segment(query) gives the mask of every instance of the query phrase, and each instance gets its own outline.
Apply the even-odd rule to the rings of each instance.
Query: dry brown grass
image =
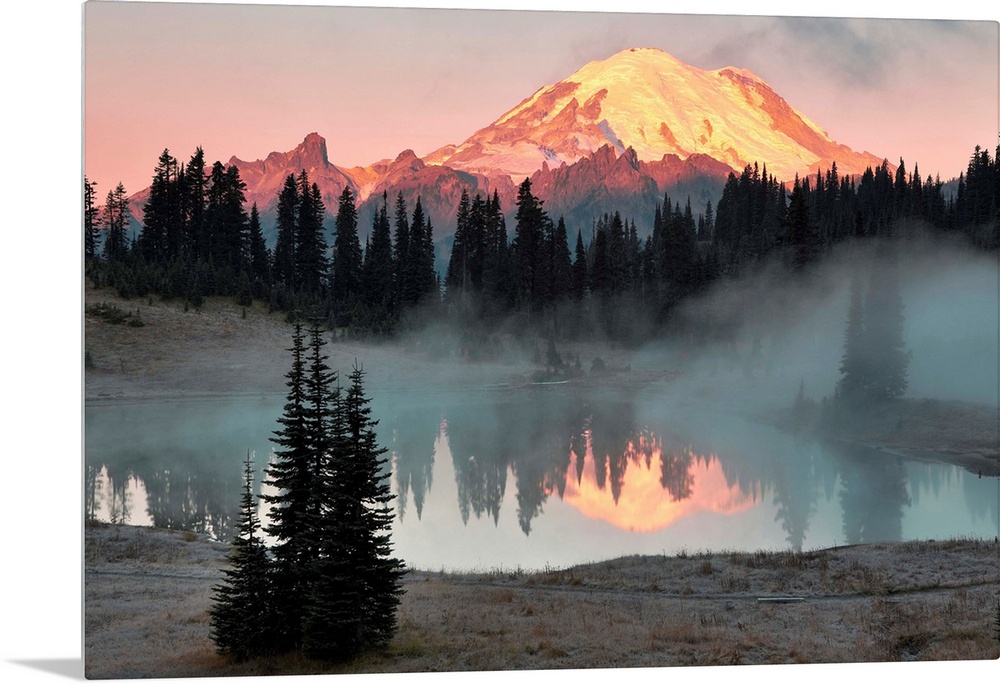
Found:
[[[86,528],[85,639],[87,673],[89,677],[144,677],[547,669],[921,660],[971,660],[1000,658],[1000,644],[993,635],[1000,568],[997,543],[969,540],[872,545],[803,553],[722,553],[683,557],[633,557],[546,572],[500,571],[473,575],[415,571],[407,575],[397,634],[386,650],[366,654],[351,664],[332,666],[293,654],[235,665],[213,652],[206,611],[227,551],[225,546],[176,532],[98,525]],[[758,598],[778,595],[803,597],[796,603],[763,603]]]

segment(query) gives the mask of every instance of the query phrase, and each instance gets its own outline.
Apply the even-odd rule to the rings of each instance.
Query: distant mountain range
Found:
[[[634,48],[588,64],[564,80],[542,88],[460,144],[444,146],[420,159],[411,149],[364,167],[341,167],[329,161],[326,140],[314,131],[290,152],[272,152],[264,160],[229,159],[247,185],[247,201],[258,205],[266,231],[272,226],[277,197],[287,176],[305,171],[318,186],[328,210],[330,226],[343,188],[350,187],[359,201],[359,229],[364,237],[385,192],[391,206],[401,191],[411,210],[418,195],[434,226],[437,239],[447,238],[453,231],[455,214],[463,189],[471,195],[498,193],[505,211],[512,220],[517,186],[527,177],[552,217],[564,216],[571,231],[589,230],[595,217],[617,209],[641,228],[650,226],[654,208],[667,192],[673,201],[690,201],[696,213],[717,199],[727,175],[756,162],[784,182],[836,164],[841,175],[859,174],[882,163],[882,158],[837,144],[817,125],[786,102],[768,84],[748,70],[729,67],[712,71],[699,70],[655,48]],[[137,218],[149,190],[132,197]]]

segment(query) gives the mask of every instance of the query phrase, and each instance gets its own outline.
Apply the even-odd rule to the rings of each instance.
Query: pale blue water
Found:
[[[663,406],[637,398],[580,397],[554,389],[518,392],[488,391],[425,394],[385,393],[374,398],[380,443],[390,450],[395,515],[394,553],[413,567],[463,569],[558,567],[634,553],[653,554],[703,550],[810,549],[857,542],[958,537],[992,538],[998,534],[998,479],[978,477],[958,467],[899,459],[884,454],[839,452],[817,443],[801,442],[772,428],[702,407]],[[255,455],[258,488],[272,446],[269,440],[284,399],[279,397],[89,404],[85,409],[85,515],[98,519],[203,531],[228,541],[238,512],[242,462],[249,450]]]

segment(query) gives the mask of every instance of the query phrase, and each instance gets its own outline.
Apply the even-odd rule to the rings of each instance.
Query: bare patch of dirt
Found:
[[[501,572],[464,574],[412,571],[405,578],[397,635],[384,651],[367,653],[351,664],[333,666],[292,655],[235,664],[216,654],[209,636],[208,611],[229,547],[196,535],[155,529],[95,524],[85,529],[85,665],[88,678],[117,678],[289,674],[568,669],[708,665],[998,659],[1000,644],[994,633],[1000,578],[1000,548],[995,541],[956,540],[866,545],[809,552],[719,553],[672,557],[632,557],[545,572]]]

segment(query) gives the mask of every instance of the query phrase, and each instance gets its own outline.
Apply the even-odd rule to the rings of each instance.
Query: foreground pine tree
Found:
[[[280,427],[271,440],[277,445],[267,471],[268,483],[277,493],[261,497],[271,506],[271,524],[265,529],[274,540],[273,555],[275,566],[275,598],[279,608],[276,618],[277,642],[274,647],[279,651],[294,649],[301,644],[301,623],[305,591],[304,571],[310,559],[310,552],[307,546],[309,510],[312,487],[312,468],[314,439],[310,432],[310,413],[308,403],[305,334],[300,323],[296,322],[289,351],[292,355],[292,367],[286,375],[288,391],[283,414],[278,420]]]
[[[272,631],[274,606],[272,594],[271,569],[265,545],[258,533],[260,526],[256,511],[256,502],[252,489],[253,475],[252,462],[249,453],[244,464],[244,487],[241,502],[241,513],[238,532],[232,544],[231,568],[224,570],[224,582],[214,587],[214,604],[210,610],[211,637],[220,653],[242,660],[267,654],[272,651],[275,643]]]
[[[303,626],[303,650],[311,657],[339,660],[348,659],[366,648],[382,646],[390,640],[396,628],[396,610],[401,592],[400,581],[404,571],[402,562],[391,557],[390,527],[392,522],[391,493],[383,456],[387,450],[378,446],[375,431],[377,423],[371,416],[370,402],[363,388],[364,370],[355,366],[345,398],[337,401],[332,417],[331,452],[319,482],[324,504],[321,525],[324,532],[318,549]]]
[[[366,396],[363,384],[364,370],[356,365],[350,377],[351,384],[346,393],[345,408],[349,464],[345,471],[345,500],[347,504],[347,538],[353,542],[350,549],[354,578],[363,599],[359,607],[362,615],[362,638],[366,645],[378,646],[388,642],[396,628],[395,615],[401,593],[400,580],[405,571],[402,562],[391,557],[390,531],[393,513],[390,504],[393,498],[389,483],[390,472],[386,469],[385,448],[378,446],[375,430],[378,422],[371,417],[370,399]]]
[[[309,657],[346,661],[367,648],[385,645],[395,631],[403,563],[391,557],[390,529],[393,515],[384,448],[378,447],[369,401],[363,389],[363,370],[355,367],[347,392],[340,390],[337,373],[328,366],[322,327],[315,319],[307,332],[296,322],[291,349],[292,366],[287,376],[288,395],[273,441],[277,445],[268,472],[268,482],[277,492],[262,498],[272,506],[267,532],[274,538],[272,586],[274,608],[266,623],[247,622],[247,630],[269,634],[269,652],[300,650]]]

